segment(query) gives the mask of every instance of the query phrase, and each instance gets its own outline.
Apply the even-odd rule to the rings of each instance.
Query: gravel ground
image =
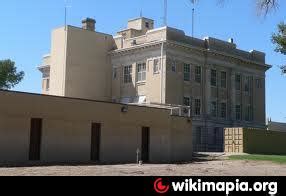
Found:
[[[272,163],[272,162],[242,161],[235,161],[223,159],[217,159],[213,160],[202,160],[186,164],[171,164],[173,165],[165,164],[150,164],[139,166],[134,164],[118,165],[99,165],[59,166],[23,167],[16,167],[12,168],[0,167],[0,176],[234,176],[251,176],[255,175],[262,176],[286,176],[286,165]]]

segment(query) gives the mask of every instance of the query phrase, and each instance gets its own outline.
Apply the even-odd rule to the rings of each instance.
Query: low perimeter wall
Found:
[[[137,149],[140,149],[139,159],[143,158],[151,162],[164,163],[182,161],[188,161],[192,159],[192,132],[191,128],[192,124],[190,120],[186,118],[170,115],[170,110],[148,107],[132,106],[103,102],[31,94],[14,92],[0,91],[0,163],[12,163],[25,162],[33,160],[44,162],[87,162],[95,160],[104,163],[126,163],[130,162],[135,163],[137,160]]]

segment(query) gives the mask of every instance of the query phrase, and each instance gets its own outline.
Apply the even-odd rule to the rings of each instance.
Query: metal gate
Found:
[[[243,128],[225,128],[225,152],[230,153],[243,153]]]

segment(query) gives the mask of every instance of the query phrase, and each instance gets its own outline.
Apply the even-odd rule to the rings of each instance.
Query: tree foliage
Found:
[[[17,69],[14,62],[10,60],[4,60],[0,61],[0,89],[2,89],[7,90],[12,88],[16,85],[23,80],[24,76],[24,72],[23,71],[19,72],[17,72]]]
[[[282,53],[282,54],[286,55],[286,24],[283,22],[278,25],[278,33],[273,34],[272,39],[272,41],[275,45],[276,43],[276,47],[275,51],[278,52]]]

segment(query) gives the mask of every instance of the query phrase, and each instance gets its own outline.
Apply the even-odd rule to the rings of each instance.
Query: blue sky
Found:
[[[254,49],[266,52],[268,64],[274,65],[272,69],[267,72],[267,90],[266,94],[267,102],[267,116],[277,121],[286,121],[286,76],[282,76],[277,66],[286,64],[286,56],[278,54],[273,51],[274,47],[270,40],[271,35],[276,29],[276,25],[282,21],[286,22],[285,17],[286,4],[284,0],[280,0],[280,9],[265,18],[257,16],[255,6],[254,0],[227,0],[224,5],[218,5],[215,0],[202,0],[196,6],[197,11],[196,15],[195,36],[199,38],[210,36],[225,40],[232,36],[240,49],[249,50]],[[1,0],[0,25],[0,59],[4,59],[9,58],[15,61],[19,69],[25,71],[26,75],[24,81],[13,90],[40,93],[41,85],[41,75],[35,68],[41,63],[41,59],[44,54],[49,53],[50,47],[50,34],[52,29],[63,25],[64,21],[64,0],[27,0],[23,1],[15,0]],[[96,19],[97,23],[96,27],[98,31],[113,34],[126,26],[128,19],[138,17],[142,8],[143,16],[155,19],[157,27],[161,26],[163,22],[162,18],[163,12],[163,0],[78,0],[69,0],[68,23],[71,25],[80,26],[81,19],[85,17],[92,17]],[[169,0],[168,15],[168,26],[178,28],[184,30],[187,34],[191,34],[191,8],[189,0]]]

